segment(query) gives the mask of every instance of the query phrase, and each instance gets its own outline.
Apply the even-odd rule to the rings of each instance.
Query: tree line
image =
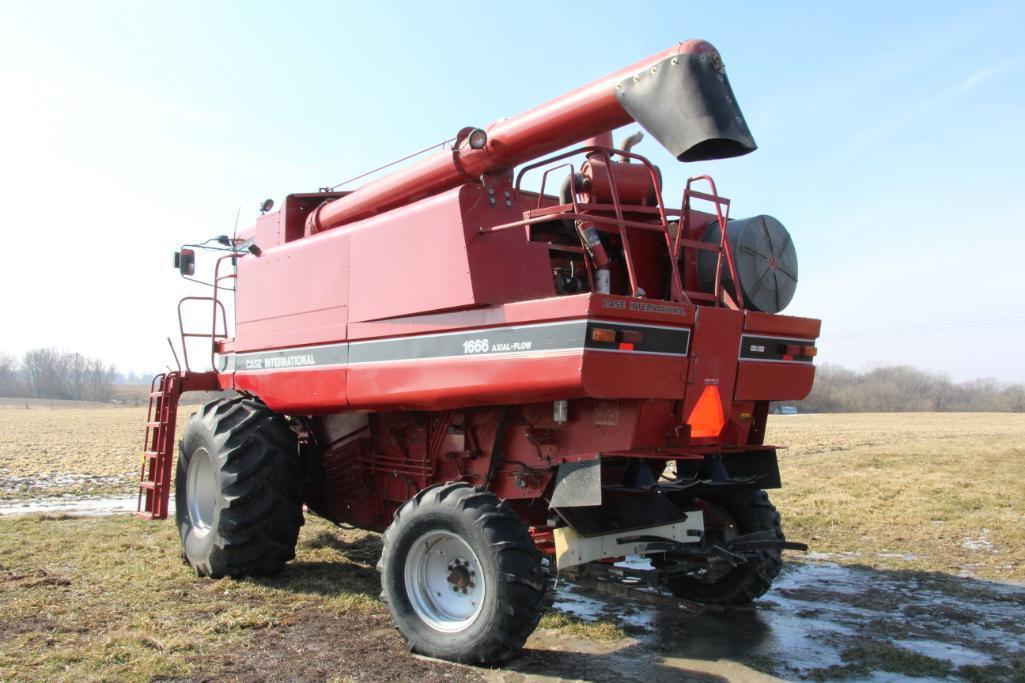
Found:
[[[817,366],[814,387],[806,400],[795,403],[801,412],[1025,412],[1025,384],[1010,384],[991,379],[979,379],[956,383],[944,375],[907,366],[879,366],[860,372],[830,364]]]
[[[97,401],[109,401],[113,396],[113,386],[119,377],[115,367],[99,359],[86,357],[79,353],[48,347],[29,350],[19,359],[9,354],[0,353],[0,397],[63,399]]]

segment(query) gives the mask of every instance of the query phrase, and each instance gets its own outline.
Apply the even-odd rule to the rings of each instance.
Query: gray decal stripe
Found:
[[[574,349],[583,347],[587,322],[583,320],[562,323],[493,328],[438,335],[422,335],[410,337],[350,343],[350,364],[424,358],[474,356]]]
[[[687,355],[690,338],[690,329],[616,323],[581,319],[566,321],[428,334],[278,350],[239,353],[234,356],[235,371],[282,370],[408,360],[495,356],[508,357],[517,355],[570,350],[618,350],[618,344],[604,344],[590,341],[590,330],[594,327],[610,327],[620,330],[634,330],[643,333],[643,342],[635,346],[634,351],[683,356]]]
[[[294,369],[308,367],[343,365],[348,363],[348,343],[340,343],[331,345],[237,354],[235,362],[236,371]]]

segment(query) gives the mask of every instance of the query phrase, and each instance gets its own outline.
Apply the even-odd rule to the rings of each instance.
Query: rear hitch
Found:
[[[766,549],[808,551],[808,544],[782,540],[776,537],[774,531],[760,531],[736,537],[728,541],[710,545],[677,542],[659,538],[640,536],[629,536],[616,539],[623,543],[646,543],[646,554],[671,553],[674,559],[680,561],[673,564],[648,568],[604,562],[594,562],[570,568],[566,573],[575,579],[588,579],[599,584],[611,582],[631,586],[642,586],[665,593],[669,577],[681,575],[700,575],[707,571],[709,562],[726,567],[727,571],[747,563],[757,551]],[[687,560],[705,560],[706,564],[692,564]]]

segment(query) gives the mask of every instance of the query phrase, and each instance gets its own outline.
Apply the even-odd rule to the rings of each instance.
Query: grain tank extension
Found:
[[[697,175],[680,188],[664,188],[661,171],[633,149],[638,133],[616,148],[611,132],[634,122],[682,163],[745,155],[756,148],[715,48],[692,39],[509,119],[460,130],[450,146],[354,190],[295,193],[239,235],[181,248],[175,262],[186,277],[194,276],[197,252],[214,253],[214,279],[210,297],[185,297],[178,308],[205,307],[210,329],[182,332],[184,341],[209,340],[209,370],[194,371],[186,349],[182,368],[154,378],[140,491],[140,515],[166,518],[172,477],[184,555],[200,574],[213,577],[266,574],[282,570],[293,556],[304,513],[383,532],[382,594],[401,633],[421,654],[474,663],[497,663],[515,655],[538,622],[545,594],[556,572],[571,572],[600,581],[630,580],[688,600],[725,605],[746,604],[766,592],[780,569],[782,550],[805,548],[786,539],[765,490],[781,486],[775,447],[763,442],[770,400],[802,400],[812,386],[819,321],[781,315],[797,284],[797,255],[784,225],[768,215],[734,221],[710,177]],[[174,469],[175,416],[180,393],[199,389],[235,392],[203,406],[189,421]],[[616,567],[628,555],[647,560]]]

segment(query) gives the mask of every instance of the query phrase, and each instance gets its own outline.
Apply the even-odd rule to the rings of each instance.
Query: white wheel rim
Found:
[[[188,466],[186,492],[187,506],[190,523],[197,534],[204,535],[209,532],[212,525],[217,489],[213,464],[208,451],[203,447],[199,447],[193,453]]]
[[[459,632],[469,627],[481,612],[486,592],[486,585],[479,560],[468,544],[455,534],[445,530],[435,530],[423,534],[412,545],[405,564],[404,576],[406,591],[414,611],[425,623],[436,630],[447,633]]]

